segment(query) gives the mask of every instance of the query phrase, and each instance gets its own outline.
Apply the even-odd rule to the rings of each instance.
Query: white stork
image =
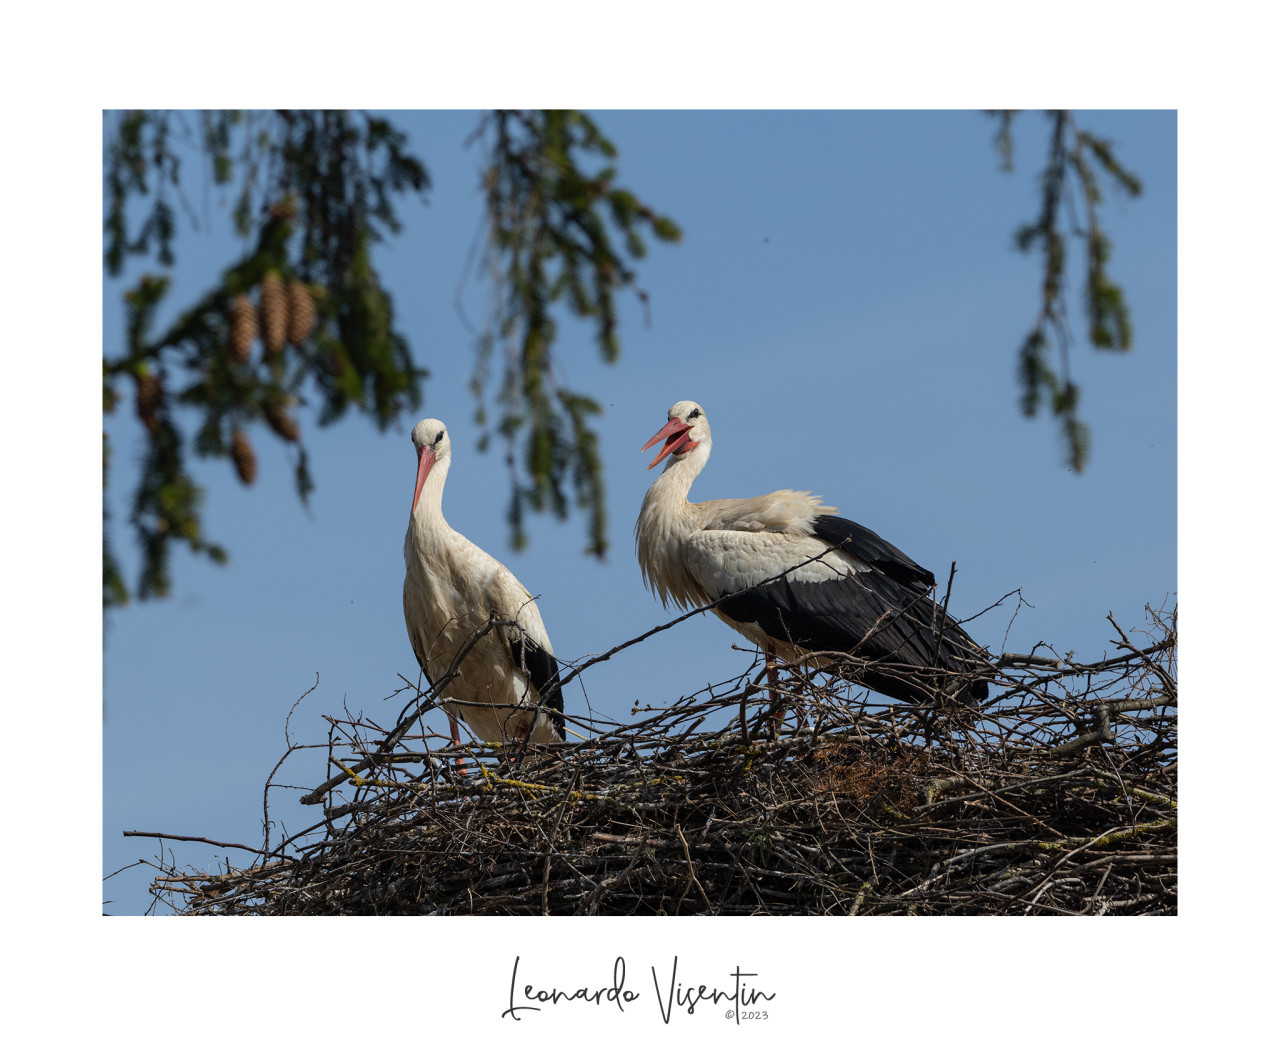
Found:
[[[459,664],[459,673],[440,691],[455,745],[459,743],[458,714],[480,741],[498,743],[525,740],[534,717],[533,711],[515,706],[534,706],[545,696],[531,739],[536,742],[564,741],[563,696],[558,684],[558,664],[537,606],[527,589],[505,567],[448,525],[442,511],[442,494],[452,455],[446,427],[439,419],[424,419],[415,426],[411,437],[417,450],[417,471],[411,516],[404,544],[406,570],[402,597],[407,631],[420,667],[434,684],[448,672],[466,641],[493,616],[514,624],[497,626],[478,640]]]
[[[776,679],[775,657],[793,661],[806,654],[848,654],[868,664],[852,674],[859,683],[889,697],[918,704],[937,701],[941,673],[952,674],[942,685],[947,695],[967,704],[986,699],[989,657],[930,596],[935,576],[869,529],[836,515],[836,509],[810,493],[786,489],[753,498],[689,503],[689,488],[708,460],[712,439],[703,406],[682,400],[668,410],[668,422],[641,449],[666,441],[648,468],[671,456],[664,470],[647,491],[635,528],[638,558],[645,585],[662,600],[686,608],[716,604],[714,611],[723,621],[764,649],[771,682]],[[835,669],[844,658],[810,657],[817,665]]]

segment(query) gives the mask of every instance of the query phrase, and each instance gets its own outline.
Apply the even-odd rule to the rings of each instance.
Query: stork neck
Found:
[[[663,471],[648,488],[642,508],[642,522],[645,518],[666,520],[681,519],[689,505],[687,497],[692,484],[706,463],[709,451],[709,441],[705,441],[687,455],[669,459]]]
[[[442,495],[450,461],[447,457],[434,465],[422,486],[417,505],[411,516],[411,527],[422,533],[438,533],[449,530],[442,509]]]
[[[669,498],[676,497],[683,501],[687,501],[687,495],[694,481],[706,464],[709,457],[711,439],[703,439],[695,448],[684,455],[670,458],[661,474],[651,487]]]
[[[669,598],[682,606],[701,602],[699,588],[690,577],[680,556],[681,544],[686,540],[696,521],[696,508],[688,502],[687,496],[693,481],[706,463],[710,440],[705,440],[684,456],[670,459],[664,469],[647,490],[635,528],[637,557],[644,582],[666,604]]]

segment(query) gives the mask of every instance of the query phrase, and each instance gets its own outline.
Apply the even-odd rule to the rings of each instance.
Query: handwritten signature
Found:
[[[716,1005],[732,1004],[732,1011],[726,1011],[724,1017],[739,1023],[744,1019],[766,1017],[764,1011],[744,1012],[760,1001],[773,1001],[777,995],[754,987],[746,981],[758,977],[756,972],[744,972],[737,965],[729,975],[733,985],[732,990],[701,984],[687,985],[677,980],[679,957],[672,958],[670,974],[665,990],[660,983],[656,967],[650,967],[657,1005],[664,1024],[669,1024],[673,1014],[681,1010],[692,1017],[700,1004],[709,1003]],[[615,1005],[620,1013],[643,996],[640,992],[626,988],[627,968],[625,958],[620,956],[615,959],[611,984],[592,987],[586,985],[568,989],[556,987],[542,988],[527,983],[518,989],[520,957],[516,956],[513,964],[507,1006],[501,1017],[521,1021],[521,1012],[540,1012],[547,1006],[581,1002],[597,1005]]]

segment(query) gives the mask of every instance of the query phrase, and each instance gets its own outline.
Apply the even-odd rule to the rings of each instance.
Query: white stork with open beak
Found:
[[[453,744],[459,743],[458,715],[481,742],[523,742],[534,719],[533,710],[517,706],[536,706],[544,697],[531,738],[533,742],[564,741],[563,703],[557,661],[537,606],[528,590],[505,567],[448,525],[442,511],[442,494],[452,455],[446,426],[437,419],[424,419],[415,426],[411,436],[417,452],[417,472],[410,520],[404,544],[406,571],[402,597],[408,635],[422,671],[434,684],[447,674],[467,640],[493,616],[513,624],[498,626],[482,636],[461,661],[458,674],[437,692],[449,716]]]
[[[757,497],[689,503],[689,488],[708,460],[712,440],[705,412],[699,404],[684,400],[670,407],[667,423],[641,449],[665,441],[649,468],[669,457],[665,469],[647,491],[635,528],[638,558],[645,585],[663,601],[687,608],[717,603],[714,613],[765,651],[771,684],[776,677],[775,656],[789,662],[811,653],[810,662],[833,670],[843,659],[820,654],[852,655],[867,665],[849,673],[857,682],[890,698],[918,704],[937,702],[940,686],[948,697],[970,704],[986,699],[989,657],[931,597],[935,576],[869,529],[836,515],[836,508],[807,492],[785,489]]]

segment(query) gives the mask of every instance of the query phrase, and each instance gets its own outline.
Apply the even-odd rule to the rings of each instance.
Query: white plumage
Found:
[[[492,617],[515,622],[515,626],[500,626],[485,634],[462,659],[458,674],[438,692],[449,715],[453,741],[460,740],[455,716],[460,716],[479,740],[497,743],[524,740],[534,713],[516,706],[533,706],[545,692],[546,703],[539,713],[532,740],[538,742],[564,741],[563,701],[553,649],[534,599],[508,569],[448,525],[442,511],[442,495],[451,460],[451,446],[445,425],[437,419],[424,419],[411,432],[418,458],[413,504],[404,546],[406,570],[403,592],[404,615],[409,638],[422,671],[435,684],[448,672],[467,640]]]
[[[719,602],[714,611],[723,621],[764,649],[770,666],[775,655],[789,661],[806,654],[831,654],[810,659],[823,666],[843,665],[858,682],[889,697],[923,704],[937,699],[941,673],[951,673],[941,684],[947,694],[969,703],[987,697],[988,656],[931,597],[935,577],[869,529],[835,515],[837,510],[808,492],[782,490],[753,498],[688,503],[689,488],[708,460],[712,440],[704,408],[689,400],[671,406],[667,423],[641,449],[666,441],[649,467],[670,456],[665,469],[647,491],[635,529],[638,559],[645,584],[664,602],[687,608]],[[847,654],[867,664],[849,671]]]

